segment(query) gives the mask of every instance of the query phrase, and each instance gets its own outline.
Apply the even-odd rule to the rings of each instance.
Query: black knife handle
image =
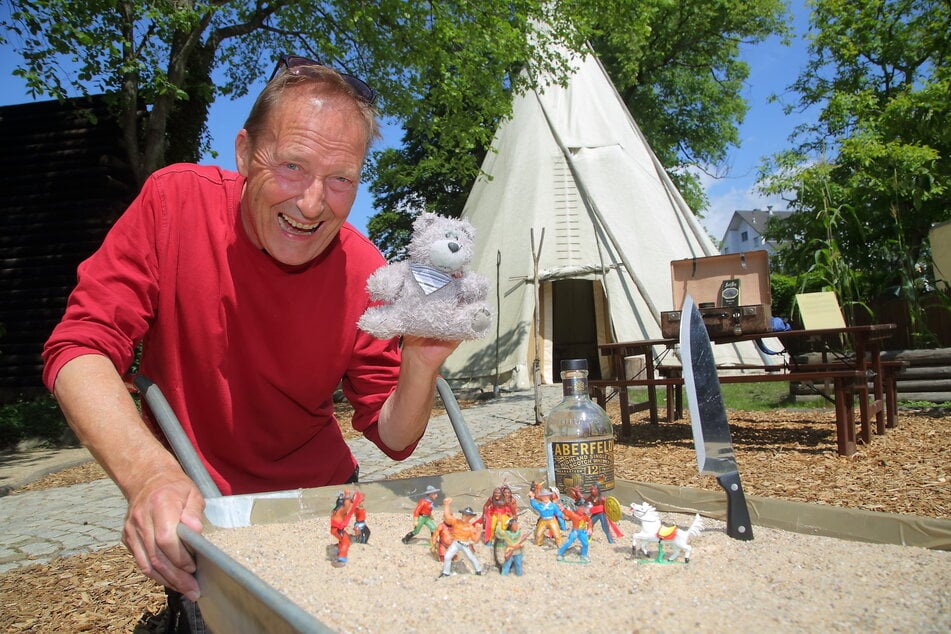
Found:
[[[727,494],[727,534],[732,538],[742,540],[753,540],[752,526],[738,471],[717,476],[717,481]]]

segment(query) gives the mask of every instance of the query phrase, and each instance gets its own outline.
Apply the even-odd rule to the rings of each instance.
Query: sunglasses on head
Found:
[[[282,67],[286,68],[288,73],[295,74],[306,73],[306,67],[317,66],[326,67],[324,64],[304,57],[292,55],[282,55],[279,59],[275,68],[269,80],[273,80],[278,74]],[[366,83],[362,80],[354,76],[343,73],[339,73],[360,99],[372,105],[377,97],[377,93]]]

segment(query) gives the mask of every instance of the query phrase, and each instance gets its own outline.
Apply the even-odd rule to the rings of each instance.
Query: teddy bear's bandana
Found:
[[[451,276],[433,267],[421,264],[411,263],[410,268],[413,276],[425,294],[428,295],[438,290],[446,285],[452,280]]]

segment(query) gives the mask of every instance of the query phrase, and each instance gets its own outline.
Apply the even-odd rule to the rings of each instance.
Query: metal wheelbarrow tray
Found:
[[[334,631],[229,556],[202,535],[180,524],[177,533],[197,557],[197,576],[202,595],[199,604],[206,622],[215,632],[329,632]],[[789,531],[859,541],[951,550],[951,521],[794,502],[746,495],[752,524]],[[428,484],[451,493],[460,503],[480,505],[502,481],[516,486],[546,479],[544,468],[484,469],[461,420],[452,421],[473,471],[422,477],[358,483],[359,490],[366,495],[366,509],[371,513],[405,513],[405,498],[423,492]],[[204,530],[209,532],[269,523],[288,523],[329,516],[340,485],[248,495],[222,496],[202,491],[206,498]],[[646,500],[661,512],[694,514],[721,520],[726,519],[726,501],[723,492],[617,480],[612,494],[624,505]],[[194,473],[196,456],[191,446],[181,447],[172,437],[184,432],[165,429],[165,423],[178,424],[159,391],[148,381],[136,382],[190,476],[200,483],[208,474]],[[458,416],[458,406],[441,385],[440,390],[451,416]]]

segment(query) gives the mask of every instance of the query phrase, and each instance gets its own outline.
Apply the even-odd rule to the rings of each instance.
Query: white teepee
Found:
[[[673,309],[670,261],[719,253],[657,160],[597,58],[591,52],[579,60],[567,86],[552,85],[516,96],[512,117],[501,124],[482,167],[484,173],[473,186],[462,215],[477,229],[477,253],[471,267],[490,279],[489,301],[496,305],[499,323],[484,340],[463,343],[442,368],[444,377],[457,387],[500,385],[518,390],[531,387],[536,346],[540,353],[541,380],[547,384],[557,377],[560,358],[587,358],[606,375],[610,369],[598,360],[597,343],[660,338],[659,311]],[[715,347],[719,362],[763,363],[753,345]],[[538,260],[538,332],[535,328],[536,293],[532,237]]]

